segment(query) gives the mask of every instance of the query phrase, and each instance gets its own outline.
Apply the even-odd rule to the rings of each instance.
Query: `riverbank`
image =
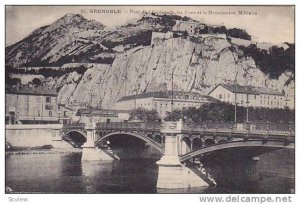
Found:
[[[32,149],[26,150],[17,150],[7,151],[6,150],[5,155],[21,155],[38,154],[62,154],[77,153],[81,153],[82,151],[82,149],[78,148],[67,148],[65,149],[42,149],[36,150]]]

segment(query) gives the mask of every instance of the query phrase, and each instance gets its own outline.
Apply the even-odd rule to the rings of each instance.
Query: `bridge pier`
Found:
[[[157,184],[157,188],[168,189],[184,188],[199,187],[208,187],[208,184],[191,170],[187,167],[180,163],[179,156],[178,157],[179,144],[180,144],[178,135],[176,134],[180,133],[180,129],[182,121],[179,121],[178,124],[174,123],[161,132],[165,133],[165,153],[159,161],[156,162],[159,167]]]
[[[86,133],[87,131],[87,139],[86,143],[82,146],[83,150],[82,151],[82,156],[81,160],[88,160],[92,161],[94,160],[101,161],[99,160],[109,161],[113,161],[115,158],[111,155],[110,155],[103,150],[98,148],[95,146],[95,142],[97,139],[96,131],[95,128],[95,124],[93,124],[90,126],[85,127]]]

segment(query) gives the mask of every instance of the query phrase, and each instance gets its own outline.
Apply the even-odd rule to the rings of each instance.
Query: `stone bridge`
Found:
[[[163,154],[162,158],[158,161],[159,171],[157,186],[159,188],[182,188],[206,185],[208,182],[199,174],[187,167],[195,158],[204,156],[215,152],[234,149],[237,153],[246,149],[251,149],[251,158],[244,158],[245,162],[244,166],[249,166],[252,157],[264,151],[269,151],[284,148],[294,148],[294,124],[256,123],[235,124],[233,123],[186,123],[180,121],[176,122],[169,122],[161,124],[157,123],[136,123],[132,122],[122,123],[102,123],[86,125],[80,124],[65,126],[61,132],[63,138],[67,141],[71,141],[75,138],[72,134],[82,137],[79,142],[74,142],[78,146],[82,145],[83,149],[82,160],[109,160],[114,159],[113,155],[101,148],[96,148],[103,146],[111,136],[115,136],[122,137],[122,135],[127,135],[138,138],[155,148]]]

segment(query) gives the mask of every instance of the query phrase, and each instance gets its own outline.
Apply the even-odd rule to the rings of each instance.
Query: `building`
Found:
[[[247,86],[243,86],[231,84],[218,84],[212,91],[207,94],[212,97],[221,101],[226,102],[233,104],[237,103],[238,106],[246,107],[247,105],[250,107],[277,108],[282,108],[286,107],[285,98],[284,94],[274,90],[268,88],[262,87]],[[236,101],[235,99],[236,96]],[[247,102],[248,99],[248,104]]]
[[[205,26],[205,24],[195,21],[190,21],[192,20],[187,21],[177,20],[175,25],[173,26],[172,30],[175,31],[184,31],[188,32],[189,35],[193,35],[199,33],[199,30],[204,28]]]
[[[286,90],[285,92],[286,100],[285,102],[287,107],[289,107],[289,109],[295,109],[295,91],[294,84],[291,88]]]
[[[148,110],[153,110],[151,109],[157,110],[159,115],[162,119],[167,116],[167,112],[171,112],[172,106],[171,108],[172,94],[171,90],[166,92],[149,92],[135,95],[125,96],[116,102],[115,108],[119,110],[130,110],[142,107]],[[198,108],[206,103],[216,102],[216,100],[209,96],[204,96],[198,93],[192,92],[186,92],[174,91],[173,96],[173,109],[181,109],[190,107],[194,107]]]
[[[58,123],[58,115],[57,98],[57,94],[55,90],[51,90],[43,87],[38,87],[36,86],[32,87],[17,85],[13,86],[5,86],[5,95],[6,99],[5,108],[5,114],[6,124],[28,124],[51,123]]]
[[[116,110],[102,109],[96,108],[89,107],[85,108],[81,108],[77,110],[76,116],[80,118],[79,119],[78,122],[83,123],[87,123],[91,122],[95,123],[102,122],[123,122],[128,120],[129,118],[129,111],[123,110]]]

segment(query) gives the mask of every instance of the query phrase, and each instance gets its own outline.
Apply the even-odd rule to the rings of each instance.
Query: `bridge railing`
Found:
[[[281,133],[285,134],[288,133],[294,135],[295,123],[267,123],[269,122],[264,123],[260,122],[256,123],[236,123],[201,122],[200,123],[184,122],[182,125],[181,129],[185,131],[219,131],[230,132],[239,131],[243,132],[248,131],[248,132],[271,133]],[[164,129],[166,124],[162,123],[130,122],[110,122],[108,123],[97,123],[96,126],[97,129],[108,129],[127,130],[150,131],[160,131],[163,126]],[[73,123],[71,124],[64,124],[63,127],[65,129],[84,129],[85,125],[84,123]],[[177,122],[173,122],[176,127]]]
[[[294,132],[294,124],[292,123],[254,123],[252,124],[251,125],[251,130],[265,132]]]
[[[101,129],[115,129],[128,130],[126,129],[135,130],[160,130],[161,124],[159,123],[154,123],[136,122],[112,122],[108,123],[98,123],[96,124],[96,128]]]
[[[260,132],[274,132],[283,133],[294,132],[294,124],[292,123],[236,123],[238,124],[232,123],[217,123],[209,122],[195,123],[191,123],[187,122],[189,123],[183,123],[183,130],[188,131],[239,131]]]
[[[85,125],[85,123],[71,123],[69,124],[63,124],[63,128],[68,129],[84,129]]]
[[[232,130],[235,126],[235,124],[233,123],[218,123],[207,122],[203,123],[184,123],[183,125],[183,129],[186,130],[200,131],[205,130]]]

